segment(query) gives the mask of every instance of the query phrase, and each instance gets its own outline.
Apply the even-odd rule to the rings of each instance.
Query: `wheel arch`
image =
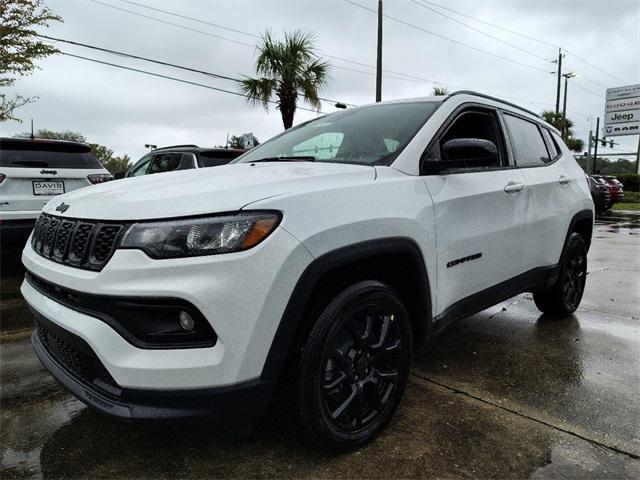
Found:
[[[562,256],[564,254],[569,237],[573,232],[579,233],[583,238],[587,247],[587,251],[589,251],[592,237],[594,220],[594,215],[592,210],[581,210],[572,217],[565,239],[562,251]]]
[[[300,345],[300,341],[313,325],[313,319],[321,305],[348,285],[360,280],[369,279],[378,280],[395,289],[409,311],[416,347],[422,343],[432,328],[431,315],[431,294],[428,276],[423,256],[419,247],[412,239],[404,237],[391,237],[357,243],[331,251],[315,259],[305,270],[299,279],[288,302],[272,343],[261,375],[262,379],[271,382],[275,386],[279,379],[282,368],[290,357],[295,354]]]

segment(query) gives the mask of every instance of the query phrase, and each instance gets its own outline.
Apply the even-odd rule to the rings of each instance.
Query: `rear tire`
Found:
[[[554,284],[547,289],[533,294],[535,303],[539,310],[548,315],[556,317],[565,317],[570,315],[578,308],[584,292],[587,272],[587,251],[585,242],[581,235],[575,232],[570,234],[562,260],[558,277]]]
[[[361,281],[347,288],[336,296],[323,308],[302,348],[295,384],[297,414],[306,432],[312,441],[334,450],[347,450],[366,443],[382,430],[394,414],[405,390],[411,359],[412,335],[407,311],[397,294],[389,287],[377,281]]]

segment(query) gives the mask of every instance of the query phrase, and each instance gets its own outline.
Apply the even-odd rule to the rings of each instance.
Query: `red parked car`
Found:
[[[606,184],[609,190],[611,205],[624,199],[624,192],[623,185],[615,176],[605,175],[594,175],[593,177],[602,181]]]

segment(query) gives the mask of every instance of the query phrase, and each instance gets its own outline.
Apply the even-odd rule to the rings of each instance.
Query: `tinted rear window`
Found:
[[[81,144],[12,140],[1,140],[0,145],[0,167],[39,168],[67,168],[90,169],[101,169],[102,167],[88,145]]]
[[[236,151],[230,150],[227,151],[223,150],[213,150],[211,151],[202,151],[198,153],[198,167],[203,168],[224,165],[228,163],[242,154],[243,152]]]

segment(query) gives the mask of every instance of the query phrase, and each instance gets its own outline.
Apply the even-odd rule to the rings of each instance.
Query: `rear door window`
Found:
[[[178,170],[181,164],[182,155],[179,153],[167,153],[163,154],[158,154],[154,155],[148,173],[150,174],[168,172]]]
[[[552,161],[539,128],[536,123],[505,113],[504,117],[511,141],[517,167],[531,167],[544,165]]]
[[[3,139],[0,143],[0,167],[39,168],[101,169],[103,168],[88,145],[48,141],[29,141],[18,139]]]

